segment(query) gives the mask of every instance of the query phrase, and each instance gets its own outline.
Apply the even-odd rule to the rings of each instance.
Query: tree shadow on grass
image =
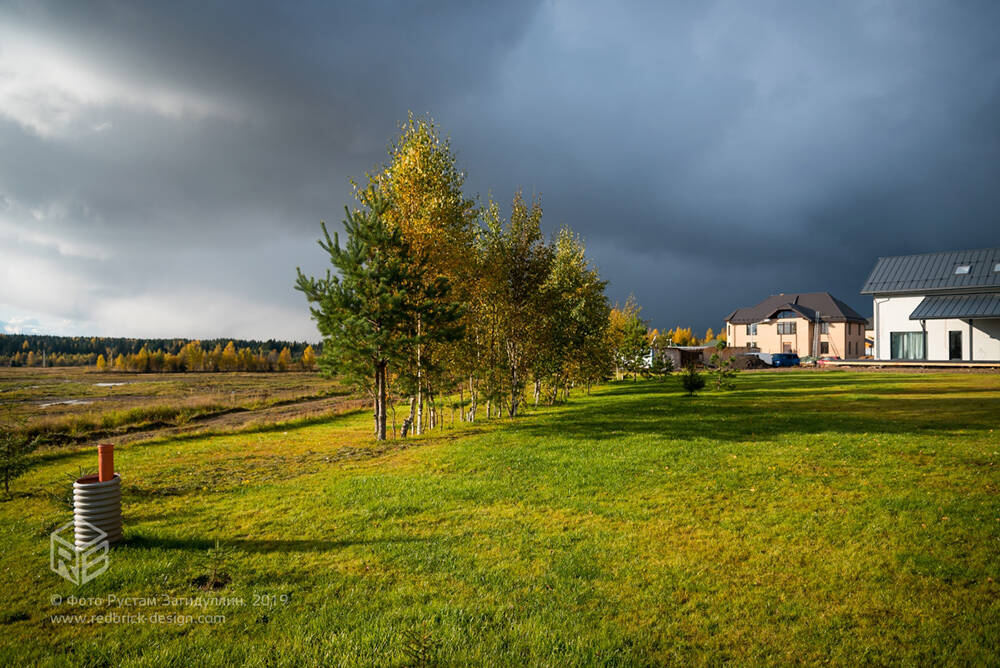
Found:
[[[654,435],[670,439],[691,440],[701,438],[732,441],[771,440],[785,435],[830,433],[869,434],[951,435],[961,430],[995,428],[1000,421],[1000,389],[966,388],[977,396],[956,399],[933,385],[924,384],[907,392],[883,386],[903,379],[863,383],[867,388],[831,395],[828,383],[820,384],[821,392],[804,387],[799,393],[771,392],[755,383],[744,390],[722,393],[707,392],[691,398],[678,393],[676,381],[638,383],[627,386],[619,384],[597,394],[607,400],[588,400],[567,404],[557,411],[517,425],[518,431],[540,437],[574,437],[600,441],[634,435]],[[852,377],[847,383],[858,385]],[[880,383],[886,391],[878,392]]]
[[[432,539],[425,537],[400,536],[374,539],[357,539],[331,540],[309,539],[218,539],[219,546],[240,551],[262,553],[322,552],[340,549],[356,545],[375,545],[380,544],[425,542]],[[141,535],[129,535],[119,547],[145,549],[161,549],[197,552],[204,552],[216,546],[216,539],[155,536]]]
[[[908,375],[877,376],[870,373],[858,374],[832,371],[821,372],[791,371],[762,371],[742,372],[737,378],[737,388],[730,395],[791,396],[830,396],[861,393],[883,395],[925,395],[951,389],[948,384],[952,379],[961,380],[964,375],[950,374],[945,378],[926,375]],[[596,391],[594,395],[607,396],[626,396],[647,395],[651,393],[674,393],[680,390],[680,377],[676,374],[663,380],[621,381]],[[1000,374],[992,376],[982,376],[991,387],[964,386],[956,391],[965,394],[1000,393]]]

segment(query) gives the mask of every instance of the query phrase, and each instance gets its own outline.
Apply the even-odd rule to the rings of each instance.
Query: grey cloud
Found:
[[[26,270],[45,272],[35,282],[75,281],[65,300],[47,299],[44,313],[116,335],[138,330],[122,313],[158,301],[164,304],[162,320],[148,308],[144,327],[195,326],[182,312],[183,296],[203,294],[234,304],[260,303],[258,311],[207,307],[199,335],[271,336],[276,317],[283,331],[313,336],[301,297],[290,288],[295,265],[319,272],[324,261],[315,244],[319,220],[339,221],[354,179],[385,159],[385,148],[408,111],[431,114],[452,138],[470,192],[507,202],[515,188],[542,193],[548,231],[567,222],[584,235],[617,300],[634,291],[654,325],[717,326],[728,311],[779,291],[829,290],[865,313],[871,307],[856,293],[876,255],[996,244],[1000,139],[1000,51],[993,33],[1000,16],[996,3],[643,3],[363,3],[168,3],[145,6],[109,2],[0,7],[0,22],[48,49],[65,51],[108,82],[104,100],[69,108],[60,134],[39,134],[10,114],[0,121],[0,196],[15,204],[0,210],[0,232],[9,240],[0,251]],[[0,289],[3,311],[31,313],[30,299]],[[149,105],[128,96],[130,90],[151,91]]]

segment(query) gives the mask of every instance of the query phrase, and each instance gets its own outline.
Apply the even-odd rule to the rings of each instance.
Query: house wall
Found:
[[[792,335],[778,335],[777,321],[757,324],[757,336],[746,335],[746,325],[727,323],[727,340],[731,345],[739,347],[748,346],[752,340],[762,353],[784,353],[784,344],[789,343],[792,351],[800,356],[819,355],[819,349],[813,350],[815,323],[802,318],[780,320],[780,322],[796,322],[796,333]],[[864,352],[864,324],[858,323],[828,322],[828,333],[820,334],[819,341],[828,343],[828,355],[844,358],[859,358]]]
[[[949,361],[949,331],[959,331],[962,336],[962,360],[987,361],[1000,361],[1000,319],[981,319],[972,321],[952,319],[917,321],[910,320],[909,316],[922,300],[924,296],[876,297],[872,300],[875,317],[875,358],[881,360],[891,360],[891,332],[926,332],[927,361]],[[970,346],[970,329],[971,333],[971,351]]]

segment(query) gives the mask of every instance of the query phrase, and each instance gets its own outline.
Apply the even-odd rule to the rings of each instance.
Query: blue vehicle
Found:
[[[771,355],[770,365],[774,367],[779,367],[796,366],[800,365],[800,359],[798,355],[794,353],[775,353]]]

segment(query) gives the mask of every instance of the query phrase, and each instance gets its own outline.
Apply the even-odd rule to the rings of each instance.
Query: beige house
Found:
[[[726,319],[727,345],[738,347],[755,347],[765,353],[795,353],[801,356],[828,356],[846,359],[860,357],[865,354],[865,328],[867,319],[846,304],[826,292],[773,295],[755,306],[734,310]]]

